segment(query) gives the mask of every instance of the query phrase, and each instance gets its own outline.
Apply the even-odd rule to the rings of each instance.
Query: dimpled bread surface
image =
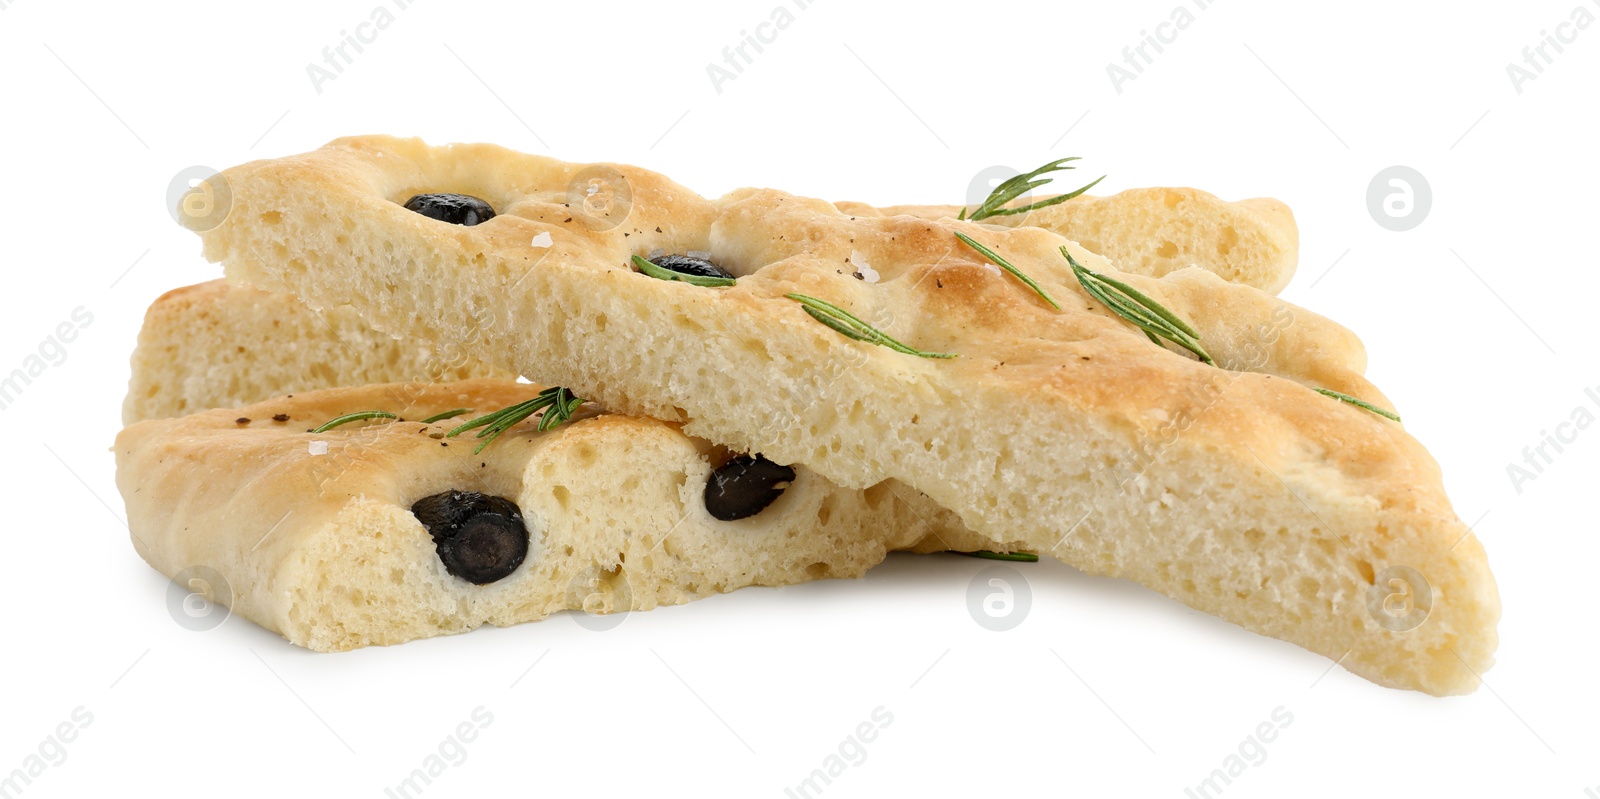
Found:
[[[1032,226],[1056,232],[1099,254],[1121,271],[1158,277],[1189,266],[1200,266],[1232,282],[1253,286],[1275,295],[1290,282],[1298,262],[1298,229],[1288,205],[1270,197],[1228,202],[1204,191],[1190,188],[1136,188],[1108,196],[1084,196],[1023,213],[988,217],[982,222],[1009,227]],[[860,216],[891,216],[903,214],[930,219],[956,218],[963,209],[959,206],[893,206],[878,208],[854,202],[836,204],[844,213]],[[1046,200],[1048,195],[1012,205]]]
[[[1400,424],[1312,391],[1320,387],[1394,407],[1363,375],[1365,353],[1355,335],[1318,315],[1192,267],[1155,278],[1122,273],[1074,242],[1042,229],[899,216],[851,217],[826,202],[755,188],[709,201],[657,174],[627,166],[571,164],[487,145],[428,146],[417,140],[365,137],[340,140],[309,154],[239,166],[222,173],[233,203],[223,223],[202,233],[206,257],[225,264],[230,281],[291,292],[317,308],[350,305],[375,328],[449,347],[471,342],[473,355],[545,383],[564,385],[614,411],[683,423],[685,433],[810,469],[844,486],[863,489],[894,478],[927,495],[994,541],[1018,541],[1090,573],[1128,578],[1257,632],[1303,645],[1378,683],[1442,694],[1473,691],[1495,648],[1500,600],[1481,545],[1450,508],[1436,463]],[[1059,250],[1064,246],[1083,265],[1128,282],[1195,326],[1216,367],[1163,347],[1086,295]],[[703,251],[740,278],[734,287],[710,288],[654,279],[631,270],[628,257],[657,251]],[[920,350],[958,354],[951,360],[922,359],[844,337],[806,314],[789,292],[827,299]],[[413,193],[467,193],[486,199],[501,215],[475,227],[452,226],[402,208]],[[1420,625],[1397,632],[1370,603],[1391,589],[1398,566],[1421,573],[1431,605]],[[955,239],[958,230],[993,248],[1061,302],[1060,311]],[[877,280],[858,278],[864,260]]]
[[[129,390],[123,405],[123,424],[245,404],[292,392],[373,383],[458,380],[470,377],[516,378],[515,371],[498,369],[461,354],[448,357],[422,342],[401,340],[374,330],[349,308],[333,308],[313,313],[291,295],[231,288],[221,279],[169,291],[156,300],[147,311],[133,356]]]
[[[598,613],[653,609],[751,585],[786,585],[822,578],[859,576],[893,550],[942,533],[961,534],[958,520],[916,493],[884,485],[861,491],[841,489],[802,467],[779,498],[755,516],[730,522],[711,518],[701,498],[716,455],[711,446],[683,435],[667,422],[593,413],[541,434],[530,421],[513,428],[475,456],[473,437],[436,438],[459,422],[362,422],[313,435],[306,430],[355,409],[387,408],[413,420],[461,406],[495,408],[528,399],[539,387],[484,379],[440,384],[397,384],[314,391],[247,406],[133,424],[116,439],[117,475],[136,549],[153,567],[170,577],[203,566],[224,578],[234,612],[311,650],[337,651],[533,621],[566,609]],[[427,530],[409,510],[418,499],[453,489],[502,496],[519,506],[531,538],[527,559],[511,575],[487,585],[475,585],[446,572]],[[324,455],[311,442],[326,442]]]

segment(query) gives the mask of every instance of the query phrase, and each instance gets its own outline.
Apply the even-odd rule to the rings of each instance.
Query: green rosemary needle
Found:
[[[805,311],[818,321],[849,338],[882,346],[902,353],[930,359],[946,359],[958,357],[951,353],[934,353],[918,350],[900,342],[846,311],[822,300],[802,294],[791,293],[784,296],[802,304]]]
[[[380,418],[389,419],[397,419],[398,415],[390,412],[377,410],[370,410],[346,414],[335,418],[312,430],[312,433],[319,434],[348,423],[370,419]]]
[[[1312,389],[1318,393],[1355,406],[1397,422],[1401,422],[1401,417],[1393,412],[1373,405],[1356,397],[1332,390],[1321,388]]]
[[[969,557],[1014,562],[1039,562],[1039,557],[1036,553],[1022,552],[1000,553],[986,550],[963,552],[956,553]]]
[[[642,274],[662,280],[684,282],[692,285],[708,287],[720,287],[733,286],[737,281],[733,278],[727,278],[684,274],[663,268],[638,255],[634,255],[631,262]]]
[[[441,421],[447,420],[463,414],[469,413],[474,409],[468,408],[459,408],[447,411],[420,420],[420,424],[432,424]]]
[[[1042,287],[1016,267],[1007,261],[992,250],[961,232],[955,232],[956,237],[995,264],[1010,273],[1034,291],[1054,308],[1060,311],[1061,307]]]
[[[502,433],[542,409],[546,409],[536,428],[542,433],[570,420],[572,416],[585,401],[563,387],[549,387],[533,399],[504,408],[466,422],[448,431],[446,437],[454,437],[465,431],[482,428],[475,437],[484,439],[473,452],[477,454]]]
[[[1038,187],[1050,183],[1053,178],[1039,177],[1045,173],[1076,169],[1065,165],[1080,158],[1070,157],[1053,161],[1031,172],[1019,175],[1000,183],[983,203],[969,214],[964,207],[957,219],[976,221],[995,216],[1019,214],[1061,203],[1081,195],[1103,180],[1105,175],[1072,192],[1014,208],[1003,208],[1006,204]]]
[[[1060,251],[1067,260],[1085,291],[1119,316],[1143,330],[1152,342],[1159,344],[1164,339],[1188,350],[1208,365],[1215,365],[1214,360],[1200,344],[1198,331],[1152,298],[1128,284],[1086,268],[1076,261],[1066,246],[1061,246]]]

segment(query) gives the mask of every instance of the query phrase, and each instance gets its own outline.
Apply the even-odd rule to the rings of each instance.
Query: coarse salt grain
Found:
[[[329,445],[327,441],[318,440],[314,440],[308,443],[308,453],[313,456],[319,456],[326,455],[329,450]]]
[[[540,248],[547,248],[552,246],[553,242],[551,234],[547,231],[538,233],[531,241],[532,246]]]
[[[855,268],[856,275],[868,283],[875,283],[879,281],[880,275],[877,271],[873,269],[864,256],[858,251],[853,250],[850,256],[849,261]]]

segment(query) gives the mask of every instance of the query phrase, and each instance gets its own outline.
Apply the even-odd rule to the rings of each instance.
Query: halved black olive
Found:
[[[403,205],[407,209],[433,219],[452,224],[467,226],[474,226],[493,218],[496,214],[493,208],[485,201],[474,196],[450,193],[429,193],[413,196]]]
[[[709,514],[720,521],[732,521],[756,515],[778,498],[795,478],[796,474],[792,467],[777,464],[758,455],[740,455],[732,458],[709,477],[704,492],[704,501]]]
[[[410,510],[428,530],[435,544],[438,555],[450,574],[478,585],[493,583],[511,574],[524,562],[528,551],[529,537],[519,508],[509,500],[476,492],[452,490],[419,499]]]
[[[709,260],[689,255],[661,255],[648,259],[650,263],[667,270],[687,275],[707,277],[733,279],[735,276]]]

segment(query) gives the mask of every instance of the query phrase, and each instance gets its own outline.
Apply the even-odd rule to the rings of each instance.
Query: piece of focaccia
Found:
[[[597,613],[652,609],[752,585],[782,586],[822,578],[859,576],[891,551],[943,536],[979,542],[951,515],[917,493],[886,484],[864,490],[845,490],[805,469],[758,469],[663,422],[582,410],[572,421],[539,433],[536,419],[518,424],[476,455],[473,435],[443,436],[467,416],[434,423],[411,421],[462,407],[490,409],[530,399],[540,387],[481,378],[453,383],[377,385],[306,392],[247,406],[137,423],[123,430],[116,439],[117,477],[137,551],[165,575],[221,575],[196,584],[248,619],[312,650],[335,651],[538,620],[565,608]],[[384,408],[409,421],[363,420],[315,434],[307,431],[345,413]]]
[[[374,383],[451,381],[473,377],[517,378],[516,372],[489,366],[456,350],[453,355],[414,340],[401,340],[372,329],[347,307],[313,313],[291,295],[228,287],[222,279],[172,290],[158,298],[147,311],[133,356],[129,390],[123,405],[123,424],[210,409],[242,405],[293,392]]]
[[[1269,197],[1227,202],[1205,191],[1189,188],[1137,188],[1106,196],[1083,196],[1020,214],[986,217],[983,222],[1011,227],[1034,226],[1055,232],[1104,257],[1121,271],[1158,277],[1189,266],[1199,266],[1232,282],[1253,286],[1276,295],[1291,280],[1298,262],[1298,230],[1288,205]],[[930,219],[955,218],[962,212],[961,206],[907,205],[876,208],[862,203],[834,203],[844,213],[860,216],[889,216],[904,214]],[[1043,202],[1049,194],[1029,201]]]
[[[1320,316],[1196,268],[1153,279],[1118,272],[1103,259],[1049,231],[900,216],[851,218],[826,202],[750,188],[710,201],[648,170],[622,166],[571,164],[485,145],[427,146],[420,141],[374,137],[340,140],[309,154],[235,167],[196,191],[231,191],[230,212],[219,224],[200,224],[207,258],[224,263],[231,281],[292,292],[315,307],[349,305],[380,330],[456,347],[545,383],[566,386],[614,411],[680,422],[691,435],[809,468],[844,486],[863,488],[896,478],[953,511],[977,532],[1057,557],[1085,571],[1133,579],[1201,610],[1326,655],[1376,683],[1443,694],[1471,691],[1492,661],[1500,601],[1482,547],[1451,509],[1434,459],[1397,423],[1319,389],[1389,409],[1389,401],[1361,376],[1365,354],[1354,335]],[[1211,364],[1146,336],[1147,329],[1177,339],[1177,325],[1155,319],[1153,307],[1190,325]],[[738,279],[731,287],[657,279],[670,271],[706,274],[711,261]],[[956,237],[958,232],[989,248],[1038,287],[1038,292]],[[672,270],[636,266],[657,251],[692,257]],[[1144,330],[1122,317],[1145,307]],[[1066,256],[1103,277],[1078,276]]]
[[[366,326],[348,307],[316,312],[288,294],[266,292],[217,280],[169,291],[157,298],[148,309],[133,356],[129,395],[125,400],[125,423],[182,415],[212,408],[236,408],[311,390],[386,383],[445,382],[453,369],[463,373],[456,380],[479,376],[509,380],[506,371],[464,358],[446,359],[422,344],[403,344]],[[966,529],[947,515],[935,526],[937,532],[912,543],[907,549],[920,553],[997,549],[993,542]],[[918,493],[892,483],[888,488],[909,497]],[[697,441],[692,445],[699,450],[713,449],[709,442]],[[390,392],[402,403],[407,394],[397,388]],[[910,500],[921,509],[926,499]],[[419,375],[430,377],[425,381],[412,379]],[[1020,547],[997,547],[1009,552]]]

